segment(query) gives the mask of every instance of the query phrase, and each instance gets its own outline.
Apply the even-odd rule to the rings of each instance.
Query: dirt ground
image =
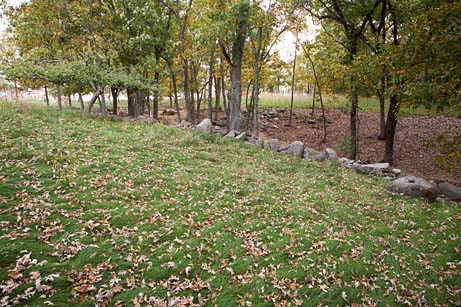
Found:
[[[416,116],[399,119],[394,148],[394,167],[401,169],[404,176],[409,174],[438,181],[447,181],[461,187],[461,164],[453,171],[445,171],[437,168],[432,160],[433,155],[437,153],[437,148],[428,148],[423,145],[425,140],[434,139],[438,135],[447,131],[461,131],[461,118],[442,116],[433,117],[425,116]],[[279,138],[284,145],[297,140],[304,142],[308,146],[320,150],[330,147],[336,150],[340,156],[347,156],[341,145],[342,141],[349,136],[349,114],[341,110],[326,110],[326,117],[328,121],[327,132],[327,142],[323,145],[322,140],[323,129],[320,110],[315,110],[314,118],[316,119],[315,124],[309,124],[311,109],[294,109],[292,126],[288,128],[288,110],[278,110],[276,118],[269,118],[263,114],[260,118],[260,136],[265,139],[274,138]],[[364,162],[371,163],[382,161],[384,150],[384,142],[377,139],[379,131],[379,114],[365,112],[361,112],[359,116],[359,130],[358,159]],[[161,120],[168,124],[176,124],[176,116],[161,115]],[[202,118],[207,117],[206,110],[202,114]]]

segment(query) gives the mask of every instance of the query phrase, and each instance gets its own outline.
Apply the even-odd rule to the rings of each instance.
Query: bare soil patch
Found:
[[[416,116],[399,119],[395,141],[394,154],[394,166],[401,169],[403,175],[409,174],[438,181],[446,181],[461,186],[461,165],[451,172],[439,169],[432,160],[433,156],[439,152],[437,148],[428,148],[424,146],[424,140],[435,139],[438,135],[447,131],[461,131],[461,118],[442,116],[431,117],[427,116]],[[330,109],[325,111],[328,122],[327,131],[327,144],[322,144],[323,129],[320,110],[315,110],[314,116],[316,124],[309,124],[311,110],[305,109],[296,109],[294,112],[292,126],[288,128],[288,111],[278,113],[277,119],[261,118],[261,137],[266,138],[278,138],[284,143],[290,143],[297,140],[304,142],[307,146],[319,149],[330,147],[336,150],[340,156],[348,156],[340,144],[349,136],[349,115],[346,111]],[[359,116],[360,120],[359,125],[358,159],[364,162],[378,162],[382,160],[384,153],[384,141],[378,140],[379,128],[379,114],[366,112],[361,112]]]

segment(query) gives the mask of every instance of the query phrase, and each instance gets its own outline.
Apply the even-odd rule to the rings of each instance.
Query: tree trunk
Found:
[[[131,117],[137,117],[140,115],[140,111],[139,102],[137,98],[137,91],[136,91],[132,89],[128,89],[127,91],[128,99],[128,115]]]
[[[144,96],[145,98],[143,91],[139,90],[136,90],[135,95],[136,105],[135,103],[136,109],[136,117],[137,117],[144,114],[144,109],[143,111],[144,103]]]
[[[221,78],[215,78],[215,121],[218,121],[218,117],[220,109],[221,88]]]
[[[385,130],[386,134],[385,145],[385,152],[383,161],[391,164],[393,163],[394,147],[394,141],[400,104],[400,102],[396,95],[392,95],[390,98],[390,103],[387,116],[386,128]]]
[[[313,59],[311,57],[308,49],[303,47],[306,56],[311,64],[315,80],[314,91],[315,93],[315,88],[317,88],[321,106],[323,123],[323,137],[322,142],[325,144],[327,140],[327,135],[326,118],[321,88],[318,76]],[[312,111],[313,113],[313,108]]]
[[[82,94],[80,88],[77,92],[80,105],[80,109],[83,114],[84,111],[84,104]]]
[[[58,84],[56,89],[57,93],[57,97],[58,107],[61,112],[62,110],[62,106],[61,91],[61,86]]]
[[[72,108],[72,101],[70,93],[68,96],[68,102],[69,108]]]
[[[262,27],[258,27],[258,36],[257,40],[258,45],[256,50],[255,51],[255,68],[254,66],[255,72],[254,92],[253,111],[253,131],[254,137],[258,137],[259,135],[258,119],[259,115],[259,65],[260,53],[262,41]]]
[[[223,101],[223,105],[227,120],[227,126],[228,130],[230,126],[230,118],[229,120],[230,115],[229,108],[227,102],[226,88],[224,70],[224,65],[222,61],[221,62],[220,68],[221,78],[221,88]]]
[[[101,105],[101,114],[105,116],[106,114],[107,116],[107,111],[105,99],[104,90],[101,90],[101,95],[100,93],[101,101],[100,99]]]
[[[48,88],[46,84],[44,86],[45,93],[45,97],[47,106],[48,107],[50,106],[49,99]]]
[[[188,73],[189,68],[189,64],[187,60],[183,60],[183,68],[184,80],[183,84],[185,101],[186,107],[186,121],[193,123],[193,116],[194,118],[193,111],[193,104],[191,100],[190,94],[189,79],[189,71]]]
[[[154,80],[153,101],[153,117],[154,119],[158,119],[159,115],[159,95],[160,95],[159,91],[160,85],[160,74],[159,70],[160,62],[160,51],[156,49],[155,53],[156,65],[154,73]]]
[[[175,106],[177,114],[177,120],[179,124],[181,121],[180,107],[179,106],[177,90],[177,82],[175,73],[172,72],[172,68],[171,70],[172,74],[172,79],[173,91]]]
[[[293,64],[292,71],[291,90],[290,113],[289,111],[289,122],[288,124],[291,128],[292,124],[292,117],[294,101],[295,80],[296,67],[297,55],[298,37],[298,33],[296,33],[296,37],[295,50]]]
[[[173,88],[171,78],[170,80],[170,86],[169,101],[169,108],[172,109],[173,107],[173,95],[172,90],[173,92],[172,86]]]
[[[113,115],[117,115],[118,113],[118,89],[114,87],[111,87],[111,91],[113,103]]]
[[[231,88],[229,94],[229,110],[230,130],[241,131],[242,118],[241,107],[241,100],[242,92],[241,79],[242,69],[241,62],[233,64],[231,74]]]
[[[350,115],[350,150],[349,159],[355,160],[357,156],[358,133],[357,125],[358,113],[358,92],[357,88],[355,84],[355,78],[352,78],[351,81],[352,88],[351,89],[351,96],[350,100],[351,104]]]
[[[380,140],[385,140],[386,136],[386,131],[385,133],[386,128],[385,113],[385,98],[386,82],[384,74],[381,80],[380,89],[378,93],[379,100],[380,106],[380,130],[378,138]]]
[[[98,98],[101,93],[101,89],[99,88],[93,93],[93,97],[90,100],[88,104],[88,114],[91,114],[93,106],[95,102]]]
[[[213,117],[212,108],[212,102],[213,82],[213,77],[214,73],[213,69],[214,65],[214,54],[212,54],[210,58],[209,67],[209,78],[208,83],[209,81],[208,88],[208,117],[212,122],[212,115]]]
[[[312,107],[311,112],[311,118],[314,118],[315,105],[316,91],[316,87],[314,84],[313,91]]]

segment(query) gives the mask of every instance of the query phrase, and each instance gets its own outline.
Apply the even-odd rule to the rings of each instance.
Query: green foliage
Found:
[[[440,134],[433,140],[426,140],[424,143],[425,149],[435,151],[435,153],[432,158],[432,159],[439,169],[452,171],[461,166],[461,131],[445,131],[444,133]]]

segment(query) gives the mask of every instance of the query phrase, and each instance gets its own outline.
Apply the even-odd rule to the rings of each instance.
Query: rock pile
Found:
[[[337,161],[341,167],[352,169],[359,174],[382,177],[391,181],[385,186],[390,192],[425,198],[430,200],[439,199],[448,199],[454,201],[461,201],[461,188],[455,186],[447,182],[437,183],[412,176],[407,176],[399,178],[402,170],[394,168],[388,163],[377,163],[367,164],[345,158],[340,158],[332,148],[327,148],[323,151],[319,151],[312,148],[306,147],[304,143],[300,141],[296,141],[286,146],[282,146],[279,139],[273,139],[265,140],[258,138],[248,137],[246,133],[232,130],[225,134],[221,127],[213,127],[210,119],[204,119],[200,124],[195,127],[195,131],[202,133],[211,133],[229,138],[245,141],[249,144],[256,146],[275,152],[280,152],[306,160],[314,160],[319,162],[328,161]],[[186,129],[191,129],[194,127],[189,123],[184,121],[175,127]],[[267,117],[277,116],[277,109],[267,113]]]

